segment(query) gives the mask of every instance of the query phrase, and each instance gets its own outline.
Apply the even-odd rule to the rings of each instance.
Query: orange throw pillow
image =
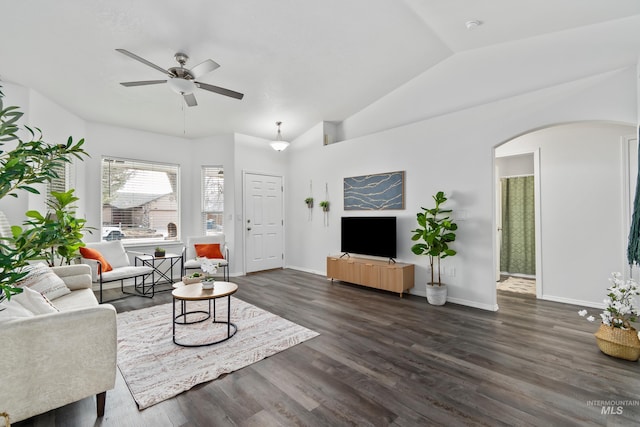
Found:
[[[196,257],[202,257],[212,259],[222,259],[224,258],[221,252],[219,243],[213,244],[195,244]]]
[[[85,247],[80,247],[79,249],[81,254],[83,258],[97,260],[102,264],[102,273],[107,272],[112,270],[112,266],[105,260],[102,254],[98,251],[94,249]]]

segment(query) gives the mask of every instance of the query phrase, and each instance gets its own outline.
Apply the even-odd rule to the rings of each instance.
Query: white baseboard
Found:
[[[507,276],[518,277],[520,278],[531,279],[535,280],[536,279],[536,275],[523,274],[519,273],[500,272],[500,275]]]
[[[604,303],[595,303],[590,301],[586,301],[569,298],[561,297],[550,295],[543,295],[541,299],[556,302],[575,305],[586,307],[602,309],[606,308]]]
[[[308,273],[322,276],[326,276],[326,272],[325,271],[321,271],[295,266],[286,266],[285,268],[304,272]]]
[[[458,304],[471,307],[491,311],[498,311],[498,306],[496,303],[495,305],[480,303],[460,298],[454,298],[447,296],[447,302]]]
[[[495,305],[478,303],[477,302],[459,298],[454,298],[448,297],[447,302],[458,304],[480,309],[492,311],[498,311],[498,306],[496,303]],[[409,290],[409,294],[426,298],[426,289],[424,285],[420,287],[415,286]],[[287,266],[286,268],[292,269],[322,276],[326,276],[326,272],[309,269],[295,266]],[[422,291],[418,290],[422,288]]]

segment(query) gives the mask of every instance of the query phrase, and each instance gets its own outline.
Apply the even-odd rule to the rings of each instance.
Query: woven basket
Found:
[[[619,358],[631,361],[637,361],[640,357],[640,340],[637,331],[631,327],[625,330],[602,324],[601,325],[595,335],[598,347],[604,353],[613,357]]]

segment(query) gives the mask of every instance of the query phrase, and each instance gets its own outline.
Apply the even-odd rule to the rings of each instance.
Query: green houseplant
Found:
[[[166,252],[164,248],[160,247],[156,247],[154,252],[154,256],[157,257],[164,257],[166,254]]]
[[[441,280],[441,273],[440,262],[442,258],[456,255],[456,251],[448,247],[451,242],[455,241],[457,226],[450,218],[451,209],[444,209],[440,207],[448,200],[444,192],[439,191],[432,197],[435,203],[434,208],[420,208],[424,211],[417,213],[418,227],[412,231],[412,240],[421,242],[413,245],[411,249],[414,254],[428,256],[431,275],[431,281],[427,285],[427,297],[430,303],[441,306],[446,300],[446,287]],[[435,278],[435,267],[437,263],[437,282]],[[433,297],[430,301],[430,295]]]
[[[24,230],[16,225],[11,228],[14,236],[14,244],[18,247],[24,247],[32,242],[37,241],[41,251],[39,256],[51,266],[55,265],[56,255],[60,260],[60,264],[70,264],[71,260],[79,255],[79,248],[85,245],[82,239],[84,230],[91,232],[91,228],[85,227],[86,219],[76,218],[75,213],[76,206],[72,205],[80,199],[74,195],[74,188],[65,192],[51,192],[53,199],[47,203],[48,212],[44,215],[34,210],[27,211],[25,215],[29,218],[23,225],[30,227]]]
[[[313,203],[314,201],[313,197],[307,197],[305,200],[305,202],[308,208],[312,208],[313,207]]]
[[[23,127],[28,138],[21,139],[17,133],[23,128],[17,125],[23,114],[16,106],[3,107],[4,94],[0,90],[0,199],[9,196],[17,198],[21,191],[37,194],[40,192],[33,185],[50,182],[54,178],[58,177],[56,171],[59,167],[71,162],[74,157],[80,159],[88,155],[83,149],[84,139],[74,142],[70,136],[66,144],[49,144],[42,139],[42,134],[38,128]],[[38,258],[50,243],[38,233],[31,233],[25,237],[19,231],[17,236],[0,238],[0,299],[22,291],[14,286],[15,283],[27,274],[21,268],[27,265],[29,260]],[[4,148],[5,142],[12,142],[13,148],[8,150]],[[17,230],[12,227],[12,233]]]
[[[325,213],[329,211],[329,201],[321,201],[319,204],[319,205]]]

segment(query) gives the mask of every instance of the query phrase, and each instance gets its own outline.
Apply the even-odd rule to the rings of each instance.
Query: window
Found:
[[[203,230],[205,235],[209,235],[223,231],[224,209],[224,174],[222,166],[202,166],[202,212]]]
[[[121,240],[125,243],[148,243],[167,240],[177,240],[179,235],[179,197],[178,186],[179,166],[175,165],[104,157],[102,163],[102,240]]]
[[[53,167],[53,171],[57,174],[57,177],[52,177],[50,181],[47,184],[46,193],[46,197],[47,203],[52,202],[50,201],[55,200],[52,195],[52,191],[59,192],[63,192],[67,191],[68,185],[67,186],[68,170],[68,166],[66,162],[57,166]]]

